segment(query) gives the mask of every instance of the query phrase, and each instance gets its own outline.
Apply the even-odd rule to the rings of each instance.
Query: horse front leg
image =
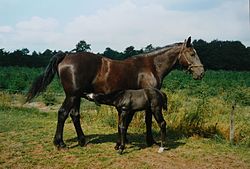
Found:
[[[146,124],[146,142],[147,146],[151,146],[157,142],[153,139],[152,130],[152,112],[150,110],[146,110],[145,120]]]

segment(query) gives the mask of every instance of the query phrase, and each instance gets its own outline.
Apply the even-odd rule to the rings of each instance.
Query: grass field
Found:
[[[203,81],[195,81],[188,75],[180,71],[174,71],[165,79],[162,90],[169,96],[169,112],[163,112],[168,125],[167,148],[162,154],[157,153],[159,146],[146,147],[145,138],[144,112],[138,112],[130,125],[128,138],[130,142],[127,146],[125,152],[122,156],[118,155],[114,149],[116,139],[117,115],[115,109],[107,106],[100,107],[82,99],[81,114],[81,123],[89,143],[84,147],[77,146],[76,135],[72,122],[69,118],[65,124],[64,139],[70,149],[58,151],[52,143],[57,121],[57,111],[63,99],[63,93],[56,79],[45,93],[35,99],[33,103],[21,105],[24,98],[23,92],[27,91],[28,85],[41,70],[14,68],[0,68],[0,84],[4,90],[0,91],[0,168],[250,168],[250,72],[241,72],[207,71]],[[229,145],[229,115],[232,109],[231,105],[236,100],[235,119],[235,145]],[[159,141],[159,129],[154,121],[153,126],[154,137]],[[2,79],[8,71],[9,80]],[[17,78],[15,74],[18,70],[20,76]],[[33,75],[29,77],[29,71],[33,71]],[[22,83],[23,76],[27,79]]]
[[[115,127],[111,127],[111,123],[100,119],[106,115],[101,112],[98,118],[96,111],[83,112],[83,117],[82,124],[89,143],[84,147],[77,146],[76,135],[72,124],[70,120],[66,122],[64,135],[66,143],[70,149],[58,151],[53,145],[52,140],[56,125],[56,112],[43,112],[33,108],[18,108],[1,106],[0,111],[0,126],[1,130],[0,135],[1,146],[0,151],[1,155],[0,160],[0,168],[250,168],[250,153],[249,148],[242,146],[230,146],[226,141],[222,140],[211,139],[200,137],[196,135],[189,137],[168,137],[167,142],[168,149],[161,154],[157,153],[159,146],[154,146],[149,148],[145,146],[144,133],[133,126],[137,125],[133,122],[132,126],[129,130],[129,137],[130,142],[127,146],[125,152],[122,156],[118,155],[113,148],[115,144],[116,136],[116,131]],[[109,111],[108,115],[112,116],[116,116],[115,112]],[[154,134],[158,140],[158,132],[155,130]],[[100,109],[110,109],[105,106]]]

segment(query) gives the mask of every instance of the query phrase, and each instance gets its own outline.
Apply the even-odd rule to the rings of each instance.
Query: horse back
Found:
[[[103,58],[98,55],[92,53],[84,52],[81,52],[77,53],[71,53],[67,54],[63,60],[59,63],[58,67],[58,71],[59,77],[63,87],[66,94],[79,95],[84,92],[88,92],[93,90],[92,83],[92,82],[96,75],[101,65],[101,61],[102,59]]]

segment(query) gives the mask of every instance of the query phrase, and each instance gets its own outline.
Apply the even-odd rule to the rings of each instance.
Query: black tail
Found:
[[[55,55],[52,57],[44,72],[39,76],[35,79],[32,85],[27,94],[27,97],[26,102],[28,102],[30,101],[40,93],[44,91],[49,84],[50,84],[53,79],[55,74],[56,74],[57,70],[57,68],[58,64],[62,61],[66,54],[60,51]]]
[[[167,111],[168,107],[168,102],[167,104],[168,100],[168,99],[165,93],[163,92],[161,92],[163,100],[163,109]]]

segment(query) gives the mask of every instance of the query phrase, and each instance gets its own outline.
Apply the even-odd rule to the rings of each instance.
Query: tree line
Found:
[[[194,40],[193,44],[200,58],[206,69],[217,70],[223,70],[246,71],[250,71],[250,47],[246,47],[239,41],[226,41],[214,40],[210,42],[207,42],[201,39],[199,40]],[[29,55],[30,51],[26,48],[16,50],[12,52],[6,51],[2,48],[0,51],[0,66],[6,67],[7,66],[32,67],[45,67],[49,61],[50,58],[58,52],[47,49],[43,52],[38,52],[34,51]],[[137,49],[133,46],[128,46],[125,50],[121,52],[114,50],[109,47],[106,48],[103,53],[97,53],[111,59],[122,60],[138,54],[149,52],[160,47],[154,47],[151,43],[144,48]],[[83,39],[77,43],[75,49],[69,52],[74,52],[91,51],[91,44],[86,43]]]

